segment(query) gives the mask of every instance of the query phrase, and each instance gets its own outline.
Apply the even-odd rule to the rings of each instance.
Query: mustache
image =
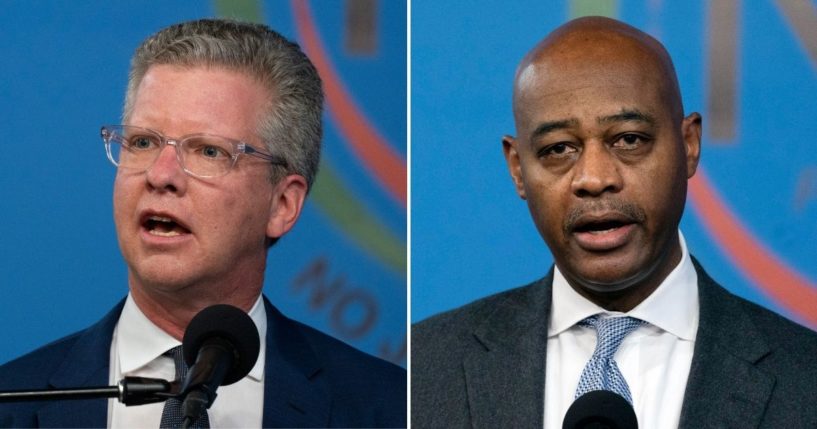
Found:
[[[563,225],[563,230],[566,235],[575,229],[582,221],[586,216],[600,213],[609,214],[615,214],[617,218],[633,223],[643,223],[646,219],[646,212],[639,206],[632,203],[620,200],[605,200],[603,201],[595,201],[589,202],[577,207],[571,208],[568,212]]]

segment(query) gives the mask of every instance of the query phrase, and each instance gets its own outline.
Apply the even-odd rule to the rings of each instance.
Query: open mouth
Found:
[[[622,214],[616,213],[610,213],[598,216],[587,216],[577,219],[569,230],[579,246],[587,251],[598,252],[606,252],[621,248],[631,241],[633,234],[636,230],[636,225],[638,221]]]
[[[171,218],[163,216],[152,215],[147,217],[142,224],[147,232],[152,235],[166,237],[172,237],[190,233],[189,230]]]
[[[630,224],[630,222],[615,220],[609,220],[607,221],[598,221],[588,222],[580,225],[575,228],[574,231],[579,233],[602,234],[613,231],[619,228]]]

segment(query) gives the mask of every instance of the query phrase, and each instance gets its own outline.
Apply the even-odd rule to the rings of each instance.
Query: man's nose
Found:
[[[174,192],[179,192],[184,190],[186,186],[187,176],[179,162],[175,145],[167,144],[160,151],[158,156],[147,170],[146,175],[148,183],[152,188]]]
[[[615,156],[603,142],[587,142],[584,146],[580,155],[573,169],[573,176],[571,187],[574,194],[579,197],[599,196],[606,192],[618,192],[622,189],[623,181],[620,172],[620,164]]]

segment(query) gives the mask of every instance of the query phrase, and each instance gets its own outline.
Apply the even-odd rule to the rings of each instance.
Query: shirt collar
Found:
[[[129,294],[127,298],[118,322],[117,331],[117,342],[120,373],[125,376],[147,365],[164,354],[168,350],[181,344],[180,342],[161,329],[148,319]],[[256,325],[260,338],[260,352],[255,364],[248,376],[257,382],[263,379],[266,345],[266,334],[267,324],[265,306],[260,295],[248,314]]]
[[[655,291],[626,315],[643,320],[684,340],[694,341],[698,325],[699,313],[697,286],[697,274],[692,263],[683,235],[679,232],[679,239],[682,251],[681,261],[664,280]],[[624,313],[607,311],[579,294],[569,285],[557,266],[555,266],[552,291],[552,304],[548,334],[550,338],[570,328],[583,319],[596,314],[620,315]]]

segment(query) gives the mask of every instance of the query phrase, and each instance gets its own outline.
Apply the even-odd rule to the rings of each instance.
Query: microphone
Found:
[[[196,314],[185,331],[182,348],[185,361],[190,367],[182,386],[179,399],[183,400],[182,409],[184,416],[184,427],[190,426],[203,411],[211,406],[216,397],[216,389],[221,385],[230,385],[245,377],[253,367],[258,357],[260,346],[258,331],[252,319],[243,311],[230,305],[221,304],[208,307]]]
[[[633,408],[628,401],[616,393],[606,390],[596,390],[587,393],[577,398],[567,411],[563,424],[563,429],[638,429],[637,418]]]

